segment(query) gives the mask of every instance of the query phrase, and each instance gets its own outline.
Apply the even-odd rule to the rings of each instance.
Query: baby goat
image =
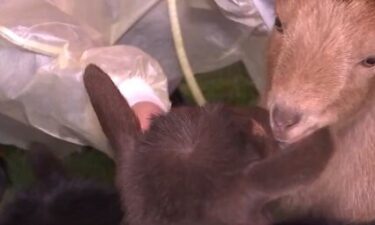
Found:
[[[120,203],[120,199],[115,189],[99,185],[93,182],[80,179],[73,179],[68,177],[60,161],[48,151],[45,147],[38,144],[33,144],[29,154],[29,158],[36,181],[35,185],[27,191],[23,191],[15,194],[15,199],[3,206],[0,215],[0,225],[119,225],[123,216]]]
[[[127,212],[127,221],[131,225],[228,225],[269,224],[268,218],[262,212],[264,206],[272,200],[310,184],[318,178],[331,156],[333,148],[328,131],[324,129],[284,149],[278,149],[274,142],[269,128],[268,113],[260,108],[237,110],[221,105],[211,105],[200,108],[196,107],[174,109],[165,115],[154,118],[149,130],[142,133],[137,119],[126,101],[108,76],[99,68],[90,64],[85,70],[84,83],[101,125],[114,150],[117,170],[116,180],[122,199],[123,207]]]
[[[271,113],[273,132],[278,140],[289,143],[293,143],[323,127],[329,127],[335,147],[335,153],[319,179],[306,189],[300,191],[284,201],[282,208],[301,214],[308,212],[349,222],[367,222],[375,220],[375,83],[375,0],[276,0],[277,19],[271,38],[269,52],[269,89],[265,98]]]

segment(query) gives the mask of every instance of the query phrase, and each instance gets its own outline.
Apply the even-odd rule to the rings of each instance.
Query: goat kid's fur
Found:
[[[0,225],[119,225],[123,215],[121,208],[119,196],[114,188],[103,186],[91,181],[80,179],[74,179],[69,177],[64,168],[61,161],[56,158],[50,151],[43,146],[38,144],[32,144],[28,157],[36,182],[32,187],[27,190],[16,193],[14,199],[2,206],[0,214]]]
[[[108,76],[100,68],[90,64],[85,70],[84,83],[93,106],[101,125],[113,148],[116,165],[116,182],[122,198],[123,208],[127,213],[126,221],[131,225],[184,225],[199,224],[203,225],[266,224],[271,223],[261,210],[270,201],[311,184],[318,178],[330,159],[333,149],[328,131],[324,128],[307,138],[284,149],[278,149],[271,134],[267,112],[261,108],[234,109],[221,105],[211,105],[203,107],[190,107],[174,109],[169,113],[154,118],[149,130],[142,134],[137,118],[126,101]]]
[[[276,5],[276,10],[279,20],[271,38],[269,52],[269,86],[266,98],[266,102],[271,112],[277,106],[299,114],[301,118],[300,122],[284,133],[283,138],[291,143],[304,137],[322,127],[328,126],[333,137],[335,147],[335,151],[327,167],[317,181],[307,188],[299,191],[283,202],[283,209],[297,211],[300,215],[307,212],[326,217],[330,217],[349,222],[367,222],[375,219],[375,68],[373,64],[375,53],[375,1],[371,0],[277,0]]]

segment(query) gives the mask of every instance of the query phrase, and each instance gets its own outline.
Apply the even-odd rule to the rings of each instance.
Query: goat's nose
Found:
[[[299,123],[301,119],[301,114],[297,111],[293,109],[276,105],[271,111],[271,115],[273,128],[279,132],[284,132]]]

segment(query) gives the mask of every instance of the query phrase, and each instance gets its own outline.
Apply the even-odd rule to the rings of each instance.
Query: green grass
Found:
[[[203,74],[197,74],[196,78],[199,85],[202,90],[203,94],[208,102],[224,102],[229,103],[235,105],[249,105],[254,104],[258,97],[258,93],[256,90],[254,85],[250,79],[243,64],[239,63],[235,64],[217,71],[212,72]],[[181,90],[186,97],[189,102],[194,103],[194,101],[188,88],[184,81],[181,86]]]
[[[236,105],[246,105],[253,104],[256,100],[258,95],[253,84],[249,78],[243,65],[238,63],[220,70],[204,74],[198,74],[197,79],[199,84],[202,89],[205,96],[209,102],[225,102]],[[114,164],[108,157],[98,151],[86,147],[82,152],[71,154],[63,160],[69,172],[78,177],[94,179],[100,182],[107,183],[112,183],[114,175]],[[0,146],[0,149],[4,150],[5,154],[5,158],[9,166],[10,177],[12,181],[12,189],[7,193],[7,199],[14,190],[19,190],[29,185],[33,182],[33,178],[31,174],[30,169],[26,161],[24,151],[10,146]],[[182,83],[181,88],[183,94],[190,103],[194,103],[190,93],[185,83]]]
[[[63,159],[64,165],[69,173],[76,177],[79,177],[97,180],[98,182],[107,183],[112,183],[114,175],[114,164],[112,160],[102,153],[96,150],[90,148],[86,148],[81,152],[72,154],[68,156]],[[12,188],[17,190],[21,189],[26,186],[30,185],[34,180],[30,169],[31,169],[26,160],[25,151],[11,146],[2,146],[9,171],[12,182]]]
[[[114,179],[114,164],[112,160],[102,153],[91,148],[83,148],[85,149],[81,152],[74,153],[64,158],[63,161],[65,167],[70,175],[81,178],[95,180],[98,182],[105,184],[113,184]],[[4,196],[3,201],[0,202],[0,209],[2,205],[1,203],[7,202],[12,199],[13,194],[28,187],[33,184],[34,180],[31,171],[30,165],[27,163],[25,151],[12,146],[0,146],[1,150],[3,150],[5,159],[7,163],[11,182],[10,188],[8,188]]]
[[[71,174],[80,177],[86,178],[93,179],[99,182],[108,183],[112,183],[114,176],[114,162],[104,154],[94,149],[90,148],[86,148],[83,152],[77,153],[72,154],[65,159],[65,164]]]

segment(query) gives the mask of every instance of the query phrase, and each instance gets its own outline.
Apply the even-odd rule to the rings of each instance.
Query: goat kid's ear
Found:
[[[232,109],[236,116],[238,121],[242,124],[246,126],[245,129],[248,137],[249,143],[253,145],[254,150],[258,151],[261,158],[265,158],[276,153],[277,148],[270,125],[269,119],[269,115],[268,111],[262,108],[258,107],[240,107],[242,108],[237,107]]]
[[[324,170],[328,162],[331,158],[334,148],[328,129],[322,129],[318,131],[298,142],[290,145],[283,149],[278,151],[278,153],[259,162],[249,167],[247,173],[247,177],[249,182],[249,186],[255,190],[275,196],[279,196],[302,186],[310,183],[317,179]]]
[[[266,110],[262,108],[255,106],[257,107],[235,107],[231,108],[232,112],[234,112],[238,119],[239,119],[245,122],[250,122],[251,127],[255,128],[254,132],[260,132],[263,134],[268,135],[272,135],[272,130],[270,126],[269,112]],[[253,123],[255,123],[254,125],[253,127]]]
[[[107,74],[98,67],[96,65],[90,64],[85,69],[83,78],[85,87],[89,96],[90,100],[99,120],[101,126],[110,143],[116,152],[122,151],[131,147],[129,142],[133,142],[141,133],[140,123],[138,119],[126,100],[120,92]]]

